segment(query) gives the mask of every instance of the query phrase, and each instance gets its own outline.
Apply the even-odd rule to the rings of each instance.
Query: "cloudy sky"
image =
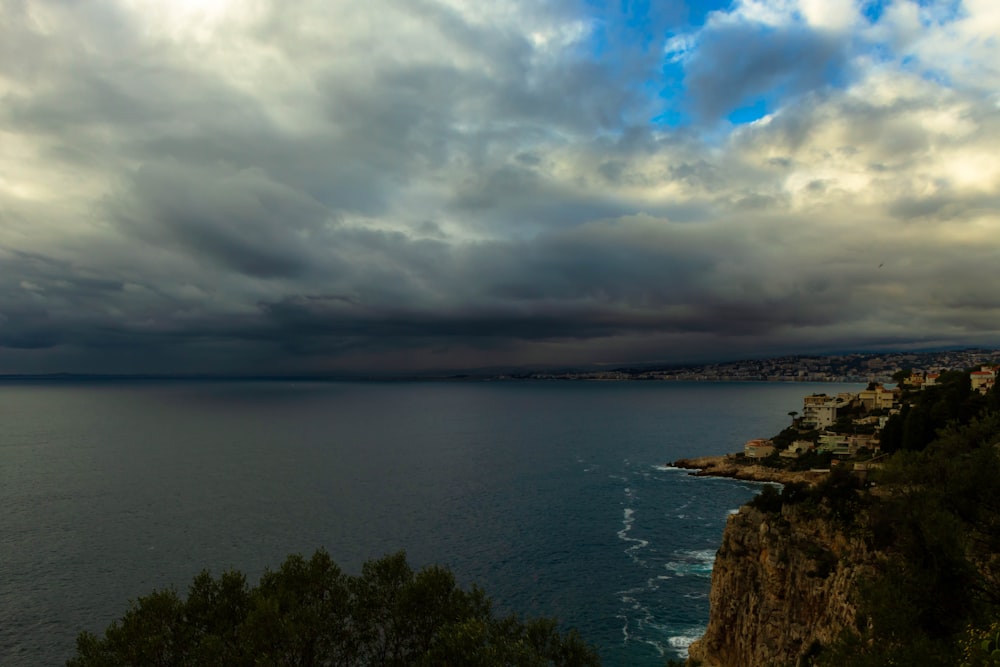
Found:
[[[250,0],[0,0],[0,371],[285,373],[551,366],[716,360],[787,353],[1000,344],[1000,4],[993,0],[660,0],[367,0],[363,2]]]

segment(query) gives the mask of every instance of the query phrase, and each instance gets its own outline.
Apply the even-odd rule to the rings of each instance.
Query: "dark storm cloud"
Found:
[[[145,304],[145,317],[156,312],[162,303],[149,303],[149,295],[130,294],[129,285],[94,269],[35,253],[13,252],[0,254],[4,270],[0,279],[0,347],[40,349],[66,345],[86,346],[94,349],[126,344],[134,336],[124,331],[129,325],[122,321],[121,308],[136,298]]]
[[[780,265],[747,264],[746,254],[760,255],[752,238],[725,240],[713,232],[647,219],[589,224],[582,228],[549,234],[530,243],[493,242],[456,248],[439,242],[413,241],[402,235],[337,229],[338,237],[355,261],[347,270],[349,294],[306,293],[259,301],[255,312],[226,315],[220,312],[169,316],[165,297],[144,296],[141,307],[157,317],[124,320],[110,312],[72,318],[60,305],[92,303],[99,292],[118,293],[119,299],[103,297],[100,302],[128,307],[125,289],[111,281],[80,281],[71,294],[47,293],[46,286],[54,282],[37,270],[33,276],[41,293],[23,290],[24,298],[49,303],[49,310],[4,309],[16,319],[5,322],[5,346],[36,347],[63,344],[107,349],[109,345],[176,351],[186,349],[195,360],[207,340],[226,345],[230,352],[248,344],[266,345],[303,358],[335,360],[359,353],[440,347],[507,348],[516,344],[569,341],[591,344],[604,340],[689,335],[758,340],[778,337],[792,331],[862,321],[873,312],[857,300],[853,285],[868,280],[861,274],[832,282],[822,269],[790,289],[774,279]],[[802,276],[804,272],[783,262],[780,268]]]
[[[252,276],[267,278],[296,276],[308,270],[316,263],[309,245],[323,238],[330,214],[324,207],[301,193],[271,181],[260,171],[235,169],[224,165],[206,166],[182,165],[172,161],[143,167],[136,174],[122,202],[114,202],[111,207],[125,233],[134,234],[150,243],[175,245],[184,252],[199,256],[206,262],[220,264],[229,269]],[[324,270],[334,270],[330,262],[325,262]]]
[[[30,304],[16,304],[6,303],[0,318],[0,347],[5,347],[17,349],[39,349],[50,348],[62,342],[62,333],[43,308]]]
[[[160,346],[166,336],[174,347],[205,338],[270,341],[289,350],[336,356],[352,349],[407,347],[422,343],[492,345],[505,341],[588,340],[613,336],[726,330],[735,335],[758,334],[792,323],[809,322],[808,294],[801,303],[764,299],[756,306],[707,289],[716,267],[709,251],[719,253],[720,242],[696,230],[673,233],[654,220],[592,224],[580,229],[552,234],[535,242],[477,244],[458,251],[439,243],[411,242],[401,236],[345,230],[342,239],[360,260],[351,270],[354,294],[288,296],[258,305],[259,313],[238,317],[190,317],[185,320],[139,321],[126,324],[113,317],[81,319],[64,333],[79,344],[103,330],[120,342],[129,338]],[[81,286],[72,299],[81,304],[97,285]],[[392,263],[377,269],[378,257]],[[54,309],[54,294],[45,295]]]
[[[588,338],[619,333],[634,326],[619,314],[607,313],[603,319],[597,308],[583,309],[557,304],[541,309],[508,306],[480,307],[470,306],[437,313],[433,309],[381,308],[369,308],[334,297],[313,295],[287,298],[280,302],[260,305],[266,323],[275,327],[278,341],[293,341],[299,338],[331,337],[356,338],[378,345],[401,344],[408,340],[468,341],[472,339],[533,340]]]
[[[393,348],[425,344],[494,346],[500,343],[606,339],[618,336],[626,337],[705,333],[735,337],[766,336],[785,329],[821,326],[845,317],[851,308],[848,285],[839,290],[822,279],[809,281],[792,292],[774,291],[761,276],[745,276],[739,293],[726,293],[731,286],[725,280],[718,290],[711,283],[721,280],[718,256],[725,242],[699,232],[670,234],[651,219],[628,224],[602,223],[536,240],[530,244],[487,244],[467,249],[451,266],[442,266],[436,278],[445,281],[441,286],[461,277],[474,283],[465,287],[474,300],[416,306],[405,301],[369,303],[347,295],[301,295],[259,305],[266,334],[298,351],[333,354],[358,347]],[[728,250],[736,254],[741,250],[735,243]]]

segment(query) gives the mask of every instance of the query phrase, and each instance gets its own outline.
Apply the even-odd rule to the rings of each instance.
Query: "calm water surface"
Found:
[[[191,382],[19,383],[0,385],[0,666],[61,665],[72,653],[78,631],[100,631],[126,610],[128,600],[164,586],[185,588],[197,571],[240,568],[253,578],[291,553],[326,548],[344,569],[355,574],[363,561],[405,548],[414,567],[435,562],[449,566],[463,584],[479,583],[502,610],[556,617],[598,646],[606,665],[660,666],[704,630],[711,565],[728,512],[754,495],[754,484],[693,478],[663,465],[675,458],[735,451],[749,438],[771,435],[781,429],[806,393],[844,391],[847,386],[802,384],[497,382],[487,383],[196,383]]]

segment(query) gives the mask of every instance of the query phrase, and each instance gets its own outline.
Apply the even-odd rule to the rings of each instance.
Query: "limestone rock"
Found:
[[[873,571],[875,557],[860,538],[851,536],[841,523],[796,506],[785,505],[780,513],[766,513],[746,505],[728,520],[712,574],[710,619],[705,635],[689,648],[691,661],[700,661],[704,667],[783,667],[796,665],[815,643],[829,644],[844,627],[854,624],[856,612],[852,593],[859,578]]]

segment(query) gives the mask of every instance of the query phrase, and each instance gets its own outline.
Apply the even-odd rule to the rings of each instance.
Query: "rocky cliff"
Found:
[[[845,526],[816,508],[785,504],[780,511],[764,512],[748,505],[731,517],[725,529],[712,576],[710,621],[704,637],[690,647],[691,662],[700,661],[704,667],[745,667],[796,666],[813,649],[814,643],[827,644],[837,636],[841,629],[855,622],[856,609],[853,600],[853,590],[859,578],[873,571],[874,556],[860,539],[852,536]]]

